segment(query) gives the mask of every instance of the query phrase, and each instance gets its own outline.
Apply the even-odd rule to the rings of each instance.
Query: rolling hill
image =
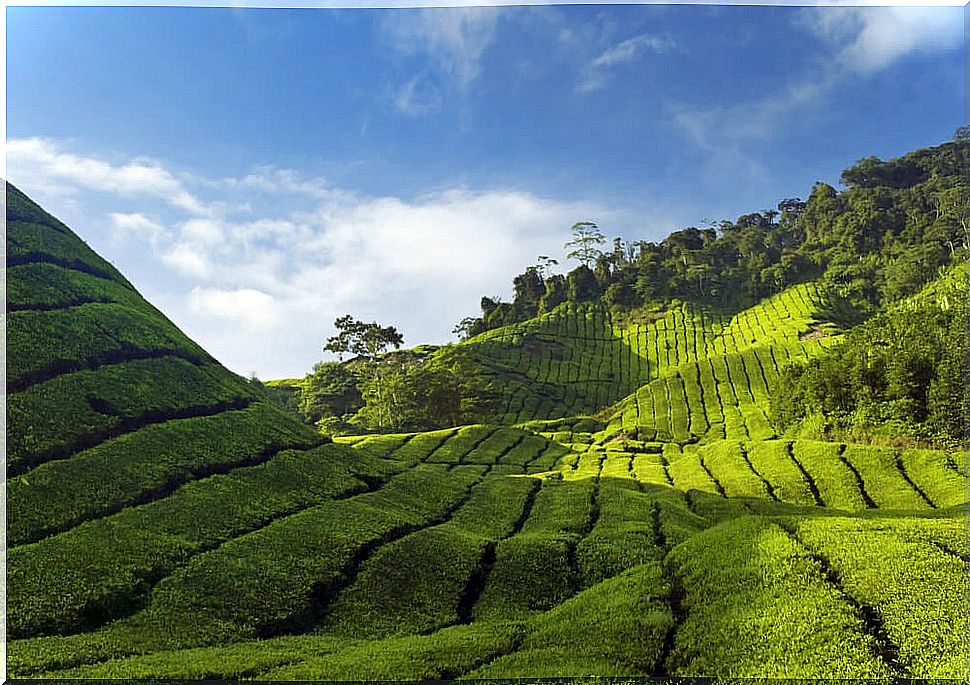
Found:
[[[967,465],[964,452],[851,444],[777,436],[767,419],[767,398],[786,360],[820,354],[841,332],[822,315],[824,303],[814,283],[800,284],[731,316],[685,302],[649,322],[621,328],[599,304],[565,304],[537,318],[484,332],[466,343],[507,401],[493,422],[432,431],[325,439],[221,366],[184,335],[71,231],[8,184],[8,672],[12,677],[328,680],[654,675],[811,678],[965,678],[963,503]]]

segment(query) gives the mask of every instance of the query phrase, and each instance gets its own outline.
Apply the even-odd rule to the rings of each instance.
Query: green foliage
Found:
[[[843,192],[820,183],[806,202],[793,198],[730,222],[678,231],[659,243],[614,244],[605,254],[587,240],[586,263],[568,277],[549,274],[549,258],[517,277],[514,303],[483,297],[483,318],[469,321],[462,345],[385,353],[401,342],[395,330],[342,317],[331,350],[360,357],[318,366],[306,381],[246,382],[215,364],[60,223],[8,187],[11,362],[8,590],[9,668],[18,677],[369,679],[664,674],[733,677],[959,677],[961,533],[964,453],[813,441],[795,436],[852,434],[868,440],[898,440],[903,429],[926,441],[962,430],[963,271],[936,271],[970,250],[966,143],[954,143],[889,162],[868,159],[848,171]],[[285,386],[284,405],[303,398],[305,414],[330,433],[363,428],[414,432],[345,437],[329,444],[266,398]],[[778,441],[766,415],[779,393],[795,394],[814,372],[817,404],[774,403],[793,436]],[[832,355],[839,328],[882,310]]]
[[[567,258],[579,260],[587,270],[602,253],[596,248],[606,240],[594,222],[577,222],[570,229],[574,237],[564,245],[565,249],[574,248],[567,253]]]
[[[137,293],[122,283],[50,263],[34,262],[11,267],[7,273],[7,303],[8,311],[27,309],[44,310],[72,306],[92,302],[114,302],[138,307],[146,305]]]
[[[526,624],[526,634],[518,651],[495,660],[469,676],[479,678],[547,678],[596,673],[600,676],[641,674],[654,672],[662,655],[665,637],[674,627],[674,619],[664,601],[670,588],[662,576],[659,563],[648,563],[631,568],[623,573],[582,592],[550,611],[535,617]]]
[[[364,403],[357,385],[357,379],[346,365],[335,362],[320,362],[314,366],[313,372],[304,379],[299,401],[299,411],[308,422],[315,423],[327,417],[341,417],[346,414],[354,414]]]
[[[965,622],[965,606],[953,600],[965,587],[964,564],[957,553],[964,545],[963,522],[959,516],[947,519],[888,519],[868,520],[837,518],[808,519],[794,524],[798,539],[815,554],[825,559],[847,594],[860,604],[869,607],[879,618],[888,641],[897,648],[899,668],[909,677],[958,679],[966,674],[966,664],[960,652],[966,637],[959,628]]]
[[[776,425],[783,430],[795,425],[812,414],[820,413],[834,434],[889,432],[906,434],[953,445],[962,439],[963,360],[965,344],[966,298],[960,290],[953,290],[946,306],[924,298],[906,301],[849,332],[841,343],[818,357],[786,369],[772,399],[771,414]]]
[[[8,353],[7,357],[8,385],[12,392],[65,372],[82,370],[103,363],[113,363],[150,356],[177,355],[198,363],[212,359],[180,332],[157,315],[115,303],[92,303],[74,308],[48,311],[16,311],[8,314],[7,327]]]
[[[340,333],[328,339],[324,350],[333,352],[339,355],[349,353],[371,359],[385,351],[390,347],[399,348],[403,341],[403,337],[393,326],[387,327],[382,327],[375,322],[367,323],[355,319],[348,314],[335,320],[335,326]]]
[[[8,482],[8,507],[12,518],[10,536],[12,541],[31,540],[91,518],[105,515],[136,503],[162,497],[182,484],[209,473],[223,471],[263,460],[279,449],[311,446],[314,436],[303,432],[298,424],[283,421],[279,410],[265,403],[256,403],[244,409],[207,416],[170,421],[149,425],[75,454],[70,458],[44,464]]]
[[[230,408],[241,408],[253,399],[236,377],[213,365],[197,366],[179,357],[163,357],[102,366],[96,370],[65,374],[35,385],[8,398],[7,409],[10,425],[8,432],[8,470],[18,473],[51,459],[62,458],[123,432],[166,419],[218,412]]]
[[[954,457],[943,451],[919,449],[911,449],[903,452],[901,456],[901,467],[914,484],[927,496],[934,506],[941,508],[954,506],[965,502],[964,479],[957,469]]]
[[[684,676],[717,675],[730,678],[759,677],[766,672],[782,678],[883,678],[894,676],[893,670],[875,656],[874,638],[866,633],[861,620],[836,586],[826,581],[822,567],[781,528],[762,518],[746,517],[727,522],[696,535],[672,551],[666,562],[682,584],[685,618],[678,629],[667,665],[669,672]]]
[[[337,600],[323,622],[321,630],[338,632],[357,637],[430,632],[457,622],[463,618],[459,614],[463,597],[474,573],[479,569],[487,543],[502,538],[510,532],[533,485],[529,480],[494,477],[476,486],[469,499],[448,523],[421,530],[383,547],[363,565],[355,581]],[[415,566],[427,570],[418,576],[412,572]]]
[[[663,550],[659,548],[653,521],[654,504],[650,498],[634,489],[635,484],[627,478],[605,477],[601,479],[597,497],[598,516],[596,524],[576,547],[575,553],[583,587],[590,587],[629,568],[662,558]]]
[[[489,387],[477,368],[471,364],[468,351],[462,347],[446,346],[430,357],[403,364],[390,360],[367,367],[364,373],[359,372],[357,384],[364,404],[350,421],[368,430],[421,431],[448,426],[478,423],[494,412],[495,400]]]
[[[675,231],[658,243],[641,241],[626,247],[616,238],[613,251],[605,254],[595,247],[606,241],[595,225],[584,221],[572,227],[576,237],[567,244],[570,258],[580,259],[582,271],[573,271],[566,291],[569,302],[597,300],[619,308],[633,308],[680,299],[736,311],[796,284],[821,277],[826,291],[842,299],[846,323],[855,324],[877,311],[882,303],[905,297],[921,288],[938,268],[956,260],[970,248],[970,189],[965,172],[970,160],[970,141],[958,137],[954,142],[914,152],[885,162],[871,156],[846,169],[841,180],[849,187],[840,192],[828,184],[817,182],[806,202],[791,197],[778,202],[778,210],[766,209],[700,228],[690,227]],[[483,300],[483,315],[472,328],[472,335],[497,327],[517,323],[534,314],[531,302],[544,280],[547,293],[560,287],[551,284],[544,270],[537,269],[529,283],[530,305],[522,308]],[[550,311],[559,300],[557,295],[538,310]]]
[[[859,488],[857,480],[847,464],[840,458],[844,447],[840,445],[812,440],[796,440],[792,448],[793,458],[799,463],[816,486],[824,506],[831,508],[852,511],[864,509],[866,505]]]
[[[597,298],[600,292],[600,286],[593,272],[584,264],[582,264],[568,274],[566,278],[567,298],[570,302],[584,302]]]
[[[551,311],[564,302],[566,302],[568,297],[566,278],[560,274],[556,274],[546,279],[544,285],[544,291],[539,303],[539,313],[543,314]]]

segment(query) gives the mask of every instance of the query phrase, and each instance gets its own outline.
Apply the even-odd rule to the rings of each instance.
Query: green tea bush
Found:
[[[196,363],[212,360],[208,355],[171,325],[166,325],[160,317],[125,305],[110,303],[94,303],[65,310],[11,312],[8,316],[7,330],[8,344],[8,383],[10,392],[17,392],[36,382],[48,379],[65,372],[82,370],[106,362],[117,362],[149,356],[177,355]]]
[[[879,508],[915,510],[929,509],[931,505],[925,500],[909,485],[896,465],[897,452],[890,448],[873,446],[847,445],[842,457],[860,474],[867,493]]]
[[[110,280],[53,264],[37,262],[10,267],[7,273],[7,300],[8,312],[23,309],[53,309],[91,302],[113,302],[127,305],[135,308],[144,307],[146,303],[135,291],[118,281]]]
[[[233,407],[240,408],[252,399],[251,393],[235,378],[217,366],[197,366],[177,357],[164,357],[103,366],[96,370],[67,374],[33,386],[8,398],[7,407],[10,424],[8,435],[8,469],[16,474],[50,459],[63,457],[120,433],[137,429],[142,424],[156,423],[171,418]]]
[[[107,515],[132,505],[161,498],[180,486],[208,473],[224,471],[265,460],[280,449],[311,446],[321,441],[295,421],[289,421],[273,406],[260,402],[241,410],[150,425],[106,442],[64,460],[49,462],[8,483],[8,509],[11,515],[9,534],[11,542],[30,540],[65,529],[88,519]]]
[[[790,443],[779,440],[771,440],[745,443],[744,447],[751,465],[770,483],[777,498],[782,501],[805,506],[813,506],[815,501],[808,483],[800,470],[792,460],[790,453]]]
[[[955,550],[963,548],[964,534],[960,519],[912,519],[900,522],[890,518],[868,519],[826,518],[800,520],[796,525],[797,537],[814,553],[824,558],[831,567],[843,589],[859,603],[872,609],[884,629],[886,638],[897,650],[900,670],[908,677],[959,679],[967,673],[962,650],[966,638],[959,628],[965,621],[965,610],[956,599],[965,590],[964,563],[956,554],[946,552],[920,539],[920,530],[933,531]]]
[[[897,673],[875,655],[875,641],[838,588],[827,582],[818,563],[780,528],[761,518],[742,517],[699,533],[669,553],[666,562],[682,588],[681,607],[686,616],[677,631],[667,666],[669,673],[682,676],[761,677],[767,673],[780,678],[888,678]]]
[[[823,503],[827,507],[849,511],[865,510],[866,506],[857,482],[851,471],[840,459],[841,445],[810,440],[796,440],[793,445],[793,455],[816,485]]]
[[[952,455],[942,451],[917,449],[903,451],[901,458],[903,467],[916,486],[921,489],[936,507],[943,508],[965,503],[965,480],[951,464],[955,465]]]

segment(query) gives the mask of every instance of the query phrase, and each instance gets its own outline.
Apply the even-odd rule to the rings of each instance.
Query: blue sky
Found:
[[[416,10],[308,10],[185,8],[7,8],[7,175],[115,264],[181,327],[233,370],[266,378],[304,374],[318,359],[335,317],[347,313],[400,327],[408,344],[448,341],[456,320],[476,312],[481,294],[509,296],[511,279],[540,254],[559,255],[572,222],[592,219],[609,236],[658,240],[673,230],[773,206],[783,197],[806,196],[816,179],[836,184],[840,170],[864,155],[891,156],[946,141],[963,121],[963,8],[903,8],[675,6],[548,6]]]

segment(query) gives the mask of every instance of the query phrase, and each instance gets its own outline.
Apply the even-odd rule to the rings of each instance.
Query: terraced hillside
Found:
[[[813,317],[811,285],[788,291],[759,309],[717,322],[686,306],[641,329],[618,331],[593,308],[560,312],[477,340],[495,358],[514,353],[514,331],[553,336],[553,326],[588,321],[591,330],[562,343],[563,357],[540,374],[515,358],[509,367],[527,369],[507,419],[543,417],[528,399],[535,387],[569,387],[559,377],[596,379],[574,385],[576,402],[591,414],[619,401],[609,423],[572,417],[510,425],[469,425],[424,433],[358,436],[327,442],[256,394],[192,343],[65,227],[8,185],[9,405],[8,542],[8,672],[15,677],[325,680],[648,675],[965,678],[962,574],[967,563],[962,516],[967,465],[964,453],[769,438],[747,419],[747,407],[759,407],[769,373],[742,391],[740,379],[774,356],[811,354],[818,341],[799,339]],[[630,403],[676,403],[653,387],[662,379],[665,389],[697,368],[706,402],[684,390],[690,423],[674,434],[674,411],[630,414]],[[703,364],[709,364],[713,385],[704,385]],[[595,368],[592,358],[615,359]]]
[[[836,326],[818,318],[826,306],[814,284],[802,284],[732,316],[688,303],[673,306],[651,323],[619,327],[602,304],[565,304],[538,318],[483,333],[463,344],[471,349],[505,402],[499,421],[506,424],[596,414],[615,404],[607,416],[611,430],[644,439],[684,443],[723,438],[773,437],[765,411],[770,391],[782,367],[794,359],[803,359],[838,339]]]

